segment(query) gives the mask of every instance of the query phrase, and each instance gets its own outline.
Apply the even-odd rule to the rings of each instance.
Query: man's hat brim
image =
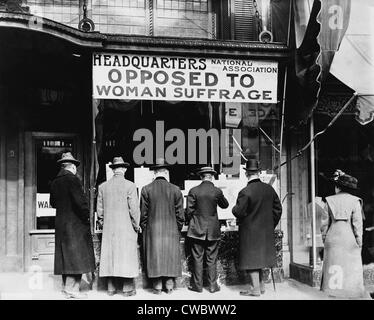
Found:
[[[172,165],[166,164],[160,164],[158,165],[154,165],[150,167],[150,170],[155,170],[163,168],[168,168]]]
[[[258,172],[262,169],[260,168],[255,169],[253,168],[246,168],[244,167],[243,169],[248,172]]]
[[[61,159],[57,160],[58,165],[59,164],[66,163],[72,163],[76,165],[77,166],[81,165],[80,164],[80,161],[79,160],[71,159]]]
[[[111,164],[108,166],[112,169],[113,169],[121,167],[127,168],[131,165],[129,163],[125,162],[123,163],[121,163]]]
[[[197,172],[198,175],[207,174],[217,174],[217,172],[215,170],[211,169],[207,169],[205,170],[201,170]]]

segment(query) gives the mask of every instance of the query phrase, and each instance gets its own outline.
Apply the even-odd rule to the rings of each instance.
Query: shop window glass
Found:
[[[310,188],[309,165],[310,157],[309,152],[305,152],[287,164],[289,166],[288,171],[290,184],[288,185],[287,194],[284,195],[286,202],[292,207],[288,209],[292,212],[292,227],[289,231],[291,234],[292,243],[291,247],[292,251],[292,262],[302,265],[307,266],[311,265],[311,220],[310,207],[307,206],[310,202]],[[295,129],[292,133],[292,142],[289,146],[289,154],[292,156],[296,154],[298,150],[305,146],[308,141],[309,133],[306,128],[300,128],[297,132]]]
[[[223,176],[217,177],[217,183],[224,187],[230,199],[230,204],[234,206],[238,191],[248,183],[239,165],[245,163],[240,154],[239,148],[243,149],[244,156],[252,155],[260,160],[262,167],[262,178],[269,183],[278,191],[279,186],[277,171],[274,167],[279,163],[279,156],[277,148],[279,141],[280,126],[278,105],[274,105],[231,103],[215,103],[191,101],[176,102],[168,101],[130,101],[126,102],[114,100],[110,101],[102,100],[99,117],[102,138],[98,135],[97,144],[98,148],[99,170],[96,182],[98,185],[111,177],[112,172],[108,165],[112,160],[114,156],[122,156],[130,165],[126,173],[126,178],[137,183],[136,173],[142,166],[134,162],[134,150],[141,142],[133,140],[134,133],[139,129],[146,129],[152,133],[153,144],[146,149],[151,150],[153,163],[156,158],[156,150],[159,145],[157,139],[157,122],[162,122],[164,127],[164,133],[171,129],[177,129],[183,132],[185,139],[185,162],[176,164],[170,167],[170,181],[179,186],[184,193],[188,192],[192,184],[191,180],[201,180],[195,173],[198,168],[214,161],[214,169]],[[199,163],[199,143],[196,144],[196,163],[188,163],[189,146],[188,129],[203,129],[207,132],[211,128],[217,129],[222,140],[222,128],[229,131],[229,144],[224,145],[230,155],[238,158],[238,162],[234,161],[231,165],[224,165],[220,157],[224,151],[219,143],[218,158],[211,146],[211,140],[203,147],[207,155],[207,163]],[[254,118],[260,118],[250,129],[246,130],[247,122]],[[233,141],[234,130],[238,130],[240,134],[237,140],[239,147]],[[163,152],[174,142],[165,140]],[[145,174],[149,174],[147,162],[144,166]],[[242,111],[249,109],[250,114]],[[226,214],[231,216],[231,211]],[[260,128],[266,135],[260,132]],[[225,186],[226,180],[230,180]]]
[[[342,115],[328,130],[315,141],[315,158],[316,174],[315,178],[316,188],[316,259],[317,267],[321,267],[323,262],[323,246],[321,228],[322,219],[326,218],[327,212],[323,210],[322,199],[335,193],[333,184],[328,180],[333,174],[335,170],[339,169],[357,178],[359,182],[359,189],[351,193],[363,199],[364,219],[364,228],[373,225],[374,207],[374,142],[374,131],[372,126],[361,126],[354,118],[354,114],[347,113]],[[293,200],[292,215],[292,250],[293,262],[307,266],[312,266],[313,262],[312,245],[312,211],[310,193],[310,155],[306,153],[293,161],[291,167]],[[373,257],[369,251],[372,246],[369,233],[364,230],[362,256],[364,265],[374,261]],[[315,133],[323,130],[331,120],[331,115],[320,113],[314,117]],[[305,137],[309,136],[305,131],[303,140],[295,135],[294,140],[295,144],[292,154],[306,144]]]
[[[374,209],[374,130],[371,124],[363,126],[354,119],[354,114],[348,114],[340,117],[328,131],[320,137],[316,146],[318,154],[317,162],[316,191],[318,197],[325,197],[334,194],[334,187],[324,176],[331,177],[335,169],[339,169],[358,179],[358,190],[352,191],[353,194],[359,197],[363,200],[363,209],[365,218],[364,223],[362,257],[364,265],[374,262],[374,256],[371,252],[373,246],[372,233],[364,229],[373,225]],[[317,119],[317,130],[324,129],[331,118],[325,115],[320,115]]]

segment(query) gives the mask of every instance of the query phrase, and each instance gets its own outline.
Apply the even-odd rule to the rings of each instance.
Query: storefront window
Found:
[[[374,130],[372,125],[363,126],[356,121],[353,113],[345,113],[323,134],[318,137],[315,142],[315,184],[316,194],[315,239],[316,255],[315,260],[317,268],[322,266],[323,258],[323,244],[321,232],[321,222],[327,215],[323,201],[325,197],[335,194],[334,186],[330,179],[337,168],[344,172],[357,178],[359,182],[358,190],[350,192],[363,200],[364,223],[362,257],[364,265],[374,261],[370,252],[372,245],[371,234],[364,229],[373,225],[374,207],[374,148],[373,144],[374,138]],[[310,155],[308,151],[293,161],[290,166],[292,187],[292,262],[306,266],[313,266],[312,237],[312,215],[311,196]],[[314,115],[315,133],[324,130],[332,118],[330,114],[320,112]],[[308,132],[301,132],[293,137],[292,155],[308,142]]]
[[[364,228],[373,225],[374,207],[374,129],[371,124],[363,126],[356,121],[353,114],[348,114],[340,117],[336,123],[319,140],[317,146],[318,153],[317,164],[317,196],[324,197],[334,194],[334,187],[324,176],[331,177],[335,170],[339,169],[346,173],[355,177],[358,179],[359,188],[353,194],[359,197],[363,200],[363,208],[365,217],[364,224]],[[362,256],[364,265],[373,262],[373,258],[369,251],[372,246],[371,233],[364,230]],[[318,118],[319,130],[323,129],[331,119],[327,116],[321,114]]]
[[[145,129],[152,133],[153,138],[153,142],[150,148],[153,162],[156,158],[157,151],[163,152],[174,142],[164,141],[164,146],[162,151],[157,143],[162,139],[161,134],[165,135],[168,130],[173,129],[177,129],[183,132],[184,137],[188,137],[188,129],[197,129],[202,128],[208,130],[211,124],[210,109],[209,104],[202,102],[180,102],[174,103],[167,101],[130,101],[127,103],[114,101],[102,101],[101,106],[104,110],[102,116],[103,139],[100,150],[102,150],[99,156],[100,168],[98,180],[106,179],[106,171],[105,164],[112,161],[113,157],[119,154],[132,164],[126,175],[130,180],[134,180],[134,167],[141,167],[135,163],[133,157],[135,148],[141,143],[133,139],[135,132],[140,129]],[[187,155],[185,155],[183,163],[180,163],[171,168],[171,181],[183,189],[185,180],[193,177],[193,171],[200,166],[197,164],[188,164],[186,160]],[[182,146],[188,151],[188,142],[186,138]],[[213,126],[219,129],[219,123],[214,123]],[[212,160],[209,152],[207,162]],[[196,159],[199,156],[197,148],[197,152]]]
[[[221,188],[228,197],[230,206],[219,214],[220,219],[235,219],[230,210],[235,204],[238,192],[248,184],[243,167],[247,159],[255,158],[261,161],[261,179],[279,191],[278,174],[276,167],[279,163],[280,124],[277,88],[278,82],[278,64],[274,61],[197,57],[138,55],[129,54],[113,55],[102,53],[95,53],[93,57],[94,105],[97,155],[99,165],[97,185],[108,179],[113,175],[109,165],[114,156],[122,156],[130,165],[125,178],[135,182],[139,189],[153,180],[153,173],[147,169],[155,163],[156,158],[164,157],[170,165],[170,182],[177,184],[185,195],[193,187],[200,182],[196,170],[202,166],[213,165],[217,172],[216,185]],[[109,68],[111,61],[119,66]]]
[[[154,139],[150,149],[152,153],[152,163],[157,157],[156,153],[160,143],[164,144],[162,151],[162,156],[166,156],[167,150],[177,140],[160,142],[160,133],[164,135],[161,139],[165,137],[170,130],[179,130],[186,138],[182,143],[186,151],[184,163],[175,163],[170,169],[170,181],[179,186],[185,196],[189,189],[200,180],[196,173],[197,169],[204,165],[213,165],[218,174],[216,178],[216,184],[223,189],[230,202],[230,208],[235,204],[238,191],[247,184],[243,169],[239,167],[245,164],[244,158],[239,154],[241,150],[244,157],[255,157],[261,161],[261,177],[265,182],[269,183],[278,191],[279,186],[277,172],[274,168],[279,162],[279,122],[277,105],[230,103],[216,103],[189,101],[176,102],[164,101],[143,101],[129,100],[128,102],[112,100],[101,100],[99,109],[101,110],[99,129],[103,138],[96,141],[100,151],[98,155],[99,163],[97,185],[110,178],[112,173],[108,166],[114,156],[120,155],[131,164],[126,173],[126,178],[134,182],[139,186],[140,180],[137,173],[141,166],[145,167],[146,174],[152,175],[148,170],[149,164],[138,165],[134,159],[135,149],[142,143],[134,140],[134,135],[139,130],[149,130]],[[196,145],[196,163],[188,163],[188,157],[191,152],[189,148],[188,132],[195,129],[208,131],[216,129],[222,139],[224,132],[228,133],[227,139],[229,143],[224,145],[218,144],[218,150],[212,150],[216,147],[209,138],[203,147],[207,154],[207,161],[203,163],[199,162],[199,145]],[[228,152],[235,160],[230,164],[225,164],[220,157],[223,152]],[[219,215],[225,225],[227,219],[234,219],[230,209],[223,212]],[[241,134],[236,136],[237,144],[233,142],[234,130],[238,130]],[[254,121],[249,128],[247,123]]]
[[[291,262],[305,266],[310,266],[312,261],[312,225],[310,201],[310,160],[310,152],[305,152],[288,163],[289,181],[288,193],[284,196],[286,201],[291,207],[292,217],[291,221],[292,227],[290,231],[292,240],[291,249]],[[299,150],[308,143],[309,133],[306,128],[300,128],[297,132],[295,129],[292,133],[292,142],[289,146],[289,157],[296,155]]]

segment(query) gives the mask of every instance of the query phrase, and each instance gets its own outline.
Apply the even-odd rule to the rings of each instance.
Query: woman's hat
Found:
[[[332,178],[330,180],[334,182],[337,186],[340,186],[345,187],[351,189],[358,189],[358,181],[356,178],[345,173],[339,169],[337,169],[334,173]]]
[[[152,167],[151,165],[150,170],[156,170],[158,169],[170,167],[170,165],[166,162],[164,158],[159,158],[155,160],[157,161],[156,162]]]
[[[76,165],[77,166],[79,166],[80,162],[79,160],[75,159],[71,153],[72,152],[64,152],[66,153],[62,153],[61,159],[57,160],[58,165],[59,164],[66,163],[72,163]]]
[[[198,171],[197,172],[198,176],[199,175],[207,173],[213,174],[217,174],[217,173],[212,167],[208,166],[204,167],[203,167]]]
[[[243,169],[246,170],[248,172],[258,172],[260,169],[260,164],[258,160],[256,159],[248,159],[248,161],[246,163],[246,167]]]
[[[124,167],[126,168],[130,166],[130,164],[126,162],[125,163],[122,157],[114,157],[113,160],[112,164],[109,165],[110,168],[114,169],[120,167]]]

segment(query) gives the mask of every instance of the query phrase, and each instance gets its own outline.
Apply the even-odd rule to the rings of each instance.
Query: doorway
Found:
[[[54,238],[55,230],[55,209],[50,206],[49,200],[51,183],[56,176],[60,168],[57,164],[57,160],[61,158],[62,153],[70,151],[77,158],[82,160],[82,148],[80,139],[78,134],[66,133],[36,132],[27,132],[25,139],[25,201],[25,224],[26,228],[25,237],[25,266],[27,270],[32,265],[37,265],[44,272],[49,272],[53,271],[55,242]],[[80,177],[84,177],[84,161],[81,161],[77,174]]]

